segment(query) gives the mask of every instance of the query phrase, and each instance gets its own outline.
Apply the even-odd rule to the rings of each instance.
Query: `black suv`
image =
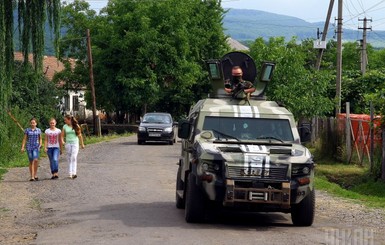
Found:
[[[167,142],[171,145],[176,142],[174,130],[175,132],[176,121],[174,124],[172,117],[169,113],[153,112],[151,113],[146,113],[140,123],[138,130],[137,137],[137,141],[139,145],[143,144],[147,141],[163,141]]]

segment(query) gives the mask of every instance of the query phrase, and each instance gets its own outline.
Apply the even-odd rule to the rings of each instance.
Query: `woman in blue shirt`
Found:
[[[30,121],[30,128],[25,129],[22,144],[21,151],[24,152],[25,150],[25,146],[26,144],[26,149],[29,161],[29,166],[30,174],[31,176],[30,181],[34,181],[38,180],[37,173],[38,166],[39,152],[42,145],[42,142],[41,131],[37,126],[37,121],[34,117]]]

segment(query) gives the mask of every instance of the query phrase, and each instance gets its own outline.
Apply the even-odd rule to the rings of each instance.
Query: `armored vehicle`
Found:
[[[190,110],[187,119],[179,121],[178,130],[178,135],[182,140],[182,148],[178,166],[176,182],[176,208],[185,209],[185,221],[190,222],[204,222],[211,209],[238,209],[243,211],[260,212],[276,212],[291,213],[293,225],[302,226],[309,226],[313,223],[315,207],[314,172],[314,164],[312,155],[306,147],[302,145],[295,121],[292,113],[274,101],[265,100],[264,92],[268,83],[271,79],[275,64],[270,62],[264,63],[258,78],[254,62],[250,56],[240,52],[233,52],[226,55],[221,59],[208,61],[208,66],[213,86],[214,93],[209,98],[198,101]],[[249,96],[245,94],[237,97],[232,96],[236,91],[231,94],[224,93],[224,85],[226,80],[231,78],[231,70],[232,66],[241,66],[244,72],[243,78],[253,82],[257,90]]]

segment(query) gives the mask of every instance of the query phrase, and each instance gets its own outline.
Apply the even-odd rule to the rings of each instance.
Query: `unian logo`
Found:
[[[325,243],[323,244],[332,245],[348,245],[352,244],[369,245],[373,245],[374,243],[374,233],[373,229],[363,229],[359,228],[353,229],[339,229],[329,228],[331,229],[326,229],[325,234]]]

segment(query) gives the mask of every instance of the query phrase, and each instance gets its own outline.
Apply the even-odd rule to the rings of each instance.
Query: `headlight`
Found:
[[[173,127],[168,127],[164,129],[164,132],[167,133],[171,133],[173,129],[171,128]]]
[[[147,131],[146,130],[146,128],[142,126],[139,126],[138,129],[138,131],[143,132]]]
[[[215,161],[217,160],[212,161],[208,161],[204,160],[198,164],[198,169],[197,169],[200,174],[204,173],[205,172],[217,173],[221,172],[221,161]]]
[[[302,170],[303,173],[305,174],[309,174],[310,172],[310,168],[308,167],[304,167]]]
[[[292,175],[293,177],[309,175],[311,172],[311,168],[312,170],[313,166],[312,164],[293,164],[292,167]]]

